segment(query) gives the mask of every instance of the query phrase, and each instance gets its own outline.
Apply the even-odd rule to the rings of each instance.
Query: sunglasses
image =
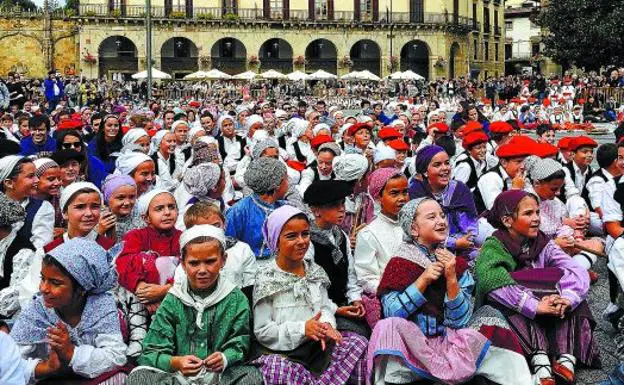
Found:
[[[62,146],[65,149],[80,148],[82,147],[82,143],[80,142],[73,142],[69,143],[63,143]]]

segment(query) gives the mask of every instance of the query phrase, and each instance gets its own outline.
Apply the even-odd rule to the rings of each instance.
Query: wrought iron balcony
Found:
[[[266,14],[263,8],[235,8],[231,9],[216,7],[194,7],[188,9],[184,6],[173,5],[172,7],[153,6],[150,13],[154,19],[193,20],[197,21],[263,23],[285,23],[283,22],[330,24],[359,24],[388,25],[392,24],[439,25],[456,26],[469,31],[475,28],[479,28],[480,24],[469,17],[457,16],[447,13],[422,13],[406,12],[380,13],[378,20],[373,20],[372,15],[362,14],[356,19],[355,13],[351,11],[334,11],[333,14],[317,15],[311,18],[308,10],[297,10],[271,9]],[[88,18],[144,18],[146,14],[145,6],[128,5],[113,9],[109,8],[107,4],[79,4],[79,17]]]

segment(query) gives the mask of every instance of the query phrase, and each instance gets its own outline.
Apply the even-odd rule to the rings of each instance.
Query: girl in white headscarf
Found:
[[[185,160],[184,153],[176,151],[176,137],[175,133],[167,131],[160,131],[153,137],[154,145],[156,151],[152,156],[156,166],[155,171],[159,177],[160,187],[172,192],[179,186],[183,176]]]

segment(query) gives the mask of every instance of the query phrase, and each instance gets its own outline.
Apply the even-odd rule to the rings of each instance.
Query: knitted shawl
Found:
[[[475,264],[476,286],[476,305],[484,303],[486,296],[494,290],[507,286],[515,285],[518,283],[512,278],[511,274],[517,267],[517,262],[506,249],[501,241],[491,235],[483,244]]]

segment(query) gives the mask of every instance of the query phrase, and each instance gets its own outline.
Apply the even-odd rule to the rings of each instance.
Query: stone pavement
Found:
[[[594,370],[583,369],[579,370],[577,377],[577,385],[594,385],[606,378],[608,373],[614,369],[618,363],[618,359],[615,356],[615,345],[614,338],[615,334],[611,324],[603,319],[602,314],[609,301],[609,294],[606,261],[606,258],[600,258],[593,269],[600,274],[600,278],[598,282],[590,288],[590,293],[589,302],[593,315],[597,322],[596,333],[595,337],[601,352],[602,368]]]

